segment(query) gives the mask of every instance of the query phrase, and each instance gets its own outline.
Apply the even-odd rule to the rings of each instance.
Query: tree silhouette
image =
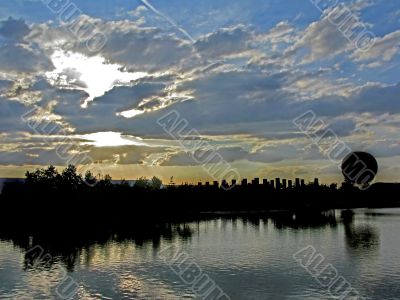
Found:
[[[163,185],[161,179],[154,176],[150,179],[143,177],[138,178],[133,185],[123,179],[120,183],[113,182],[109,175],[96,176],[89,171],[83,176],[77,172],[77,168],[71,164],[61,172],[51,165],[45,169],[40,168],[32,172],[26,172],[26,180],[15,184],[6,182],[0,195],[0,204],[26,208],[27,215],[34,215],[31,210],[27,209],[28,203],[34,207],[38,207],[50,200],[53,206],[56,198],[59,205],[80,205],[81,219],[88,219],[94,208],[98,210],[96,218],[106,219],[111,214],[129,219],[133,210],[134,217],[157,216],[174,215],[218,211],[265,211],[274,209],[297,210],[321,210],[336,208],[372,207],[377,205],[386,206],[398,206],[400,202],[392,197],[383,197],[387,191],[400,192],[400,184],[372,184],[369,189],[360,189],[356,182],[345,181],[339,189],[335,183],[328,185],[320,184],[318,180],[308,183],[297,177],[294,186],[292,180],[287,181],[279,178],[272,180],[263,179],[261,185],[258,178],[250,182],[243,180],[241,184],[230,184],[226,181],[194,185],[190,184],[174,185],[171,178],[171,185]],[[349,164],[345,163],[343,169],[349,177],[362,169],[363,164],[356,161]],[[86,212],[81,208],[86,205],[91,206]],[[138,196],[136,201],[131,201],[132,196]],[[172,201],[161,201],[166,198],[172,198]],[[31,202],[25,200],[32,198],[36,200]],[[90,200],[96,201],[96,205],[92,205]],[[103,201],[106,205],[98,205]],[[16,199],[22,199],[19,203]]]
[[[33,187],[40,188],[45,188],[56,189],[59,185],[61,181],[61,179],[60,175],[57,170],[54,166],[50,165],[47,169],[37,169],[36,171],[32,172],[27,171],[25,175],[26,177],[26,185]]]
[[[77,170],[75,166],[71,165],[70,165],[65,169],[63,171],[61,177],[62,182],[61,183],[62,187],[72,190],[76,190],[82,185],[83,181],[83,180],[81,175],[77,173]]]
[[[147,178],[145,177],[141,177],[135,181],[134,188],[143,189],[148,189],[149,187],[149,182]]]
[[[158,178],[154,176],[151,180],[151,188],[154,189],[158,190],[159,189],[162,187],[162,181]]]
[[[85,174],[84,180],[86,184],[91,185],[89,186],[94,186],[98,181],[96,177],[96,175],[95,177],[91,171],[87,171]]]
[[[97,186],[104,188],[109,188],[113,187],[112,181],[112,177],[111,176],[107,174],[108,175],[106,175],[98,182]]]

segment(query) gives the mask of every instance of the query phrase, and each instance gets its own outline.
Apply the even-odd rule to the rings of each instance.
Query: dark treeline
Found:
[[[295,211],[318,211],[339,208],[374,207],[394,207],[400,204],[397,195],[400,189],[398,184],[374,184],[364,191],[347,182],[338,187],[334,184],[328,186],[319,184],[317,180],[311,183],[289,184],[286,180],[281,183],[264,180],[261,185],[257,180],[247,183],[238,184],[231,188],[227,182],[198,185],[164,185],[156,176],[149,180],[143,178],[137,179],[133,185],[126,181],[113,183],[111,176],[97,177],[88,171],[85,175],[78,174],[75,166],[69,166],[60,173],[52,165],[46,169],[39,169],[33,172],[27,172],[24,182],[11,182],[6,184],[0,197],[0,207],[3,216],[1,221],[6,221],[8,225],[24,223],[61,226],[65,222],[81,225],[85,223],[90,227],[98,228],[105,223],[122,223],[163,221],[197,215],[207,212],[225,212],[286,210]]]

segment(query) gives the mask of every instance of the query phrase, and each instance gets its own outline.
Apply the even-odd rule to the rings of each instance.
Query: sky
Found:
[[[376,157],[380,167],[377,181],[400,181],[400,143],[398,131],[400,124],[400,55],[400,3],[396,0],[263,0],[203,0],[199,1],[177,0],[164,1],[158,0],[75,1],[59,0],[2,0],[0,4],[0,177],[22,177],[25,171],[52,164],[61,168],[73,161],[79,162],[82,171],[91,168],[101,174],[109,174],[115,179],[157,176],[168,182],[172,176],[175,182],[191,182],[221,179],[208,167],[222,162],[239,178],[301,177],[310,180],[317,176],[324,182],[341,182],[340,156],[331,157],[332,151],[339,143],[352,151],[368,151]],[[184,135],[174,133],[159,120],[170,121],[173,116],[175,123],[186,123]],[[311,113],[313,121],[306,131],[294,121]],[[198,159],[205,155],[213,158],[209,161]],[[189,138],[192,142],[191,147],[183,142]]]

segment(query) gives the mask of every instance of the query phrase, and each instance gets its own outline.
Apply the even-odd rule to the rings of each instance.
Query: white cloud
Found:
[[[103,57],[97,56],[87,57],[81,54],[61,51],[55,51],[51,57],[55,70],[46,73],[46,76],[52,84],[57,85],[61,87],[81,89],[88,93],[89,97],[85,101],[91,101],[95,98],[103,95],[117,85],[125,85],[148,75],[146,72],[127,72],[121,71],[122,66],[115,64],[108,64]]]
[[[92,145],[96,147],[112,147],[129,145],[144,146],[145,144],[142,139],[134,138],[124,138],[121,133],[113,132],[98,132],[94,133],[81,135],[76,136],[76,137],[84,140],[88,140],[88,142],[81,143],[84,145]]]
[[[292,47],[288,48],[285,54],[287,56],[299,55],[302,59],[302,63],[310,63],[319,60],[333,57],[348,51],[351,46],[348,39],[341,33],[337,27],[331,23],[330,18],[332,18],[333,10],[321,16],[323,17],[319,20],[312,23],[305,29],[300,38]]]
[[[372,47],[366,51],[362,49],[359,49],[353,53],[351,57],[357,62],[367,62],[367,66],[376,68],[390,61],[399,53],[400,49],[400,30],[389,33],[382,37],[378,37]]]
[[[279,22],[268,30],[259,32],[250,26],[238,25],[217,29],[199,36],[194,45],[173,32],[151,27],[139,20],[108,21],[82,16],[96,23],[99,30],[107,35],[108,43],[99,53],[91,54],[83,43],[76,40],[64,26],[47,23],[28,26],[22,21],[6,22],[0,31],[7,43],[0,46],[0,128],[3,133],[29,131],[19,120],[20,116],[29,106],[36,105],[45,109],[67,128],[73,143],[81,146],[98,160],[115,164],[141,164],[177,166],[194,165],[193,161],[157,124],[157,119],[171,110],[175,110],[206,138],[221,151],[222,157],[231,162],[243,162],[247,164],[284,163],[288,157],[303,160],[323,160],[323,155],[292,125],[292,119],[311,108],[342,137],[364,147],[382,147],[386,142],[391,150],[380,155],[397,155],[398,143],[389,137],[393,128],[399,127],[392,115],[400,113],[399,100],[400,86],[374,82],[368,83],[356,82],[349,72],[341,73],[348,67],[348,54],[357,63],[380,65],[393,59],[398,49],[398,33],[394,32],[382,37],[372,49],[364,53],[352,50],[346,38],[332,25],[324,14],[321,19],[308,25],[303,31],[286,21]],[[47,147],[31,136],[12,145],[18,138],[10,136],[2,142],[4,153],[12,153],[3,157],[2,163],[33,163],[60,162],[51,152],[52,143]],[[365,119],[365,113],[372,120],[385,113],[393,123],[361,124],[360,119]],[[377,132],[388,141],[376,143]],[[296,59],[303,63],[317,63],[318,70],[312,65],[296,64]],[[362,137],[369,142],[364,144],[358,141]],[[87,108],[80,107],[86,100]],[[333,60],[336,66],[328,67]],[[142,7],[136,13],[141,16]]]

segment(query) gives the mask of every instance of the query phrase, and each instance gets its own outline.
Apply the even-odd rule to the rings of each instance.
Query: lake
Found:
[[[149,229],[136,226],[121,233],[112,233],[108,238],[79,239],[6,235],[0,236],[0,299],[61,299],[65,298],[86,299],[337,299],[400,299],[400,209],[354,209],[354,215],[333,211],[318,215],[296,215],[281,213],[264,216],[257,215],[208,217],[196,222],[176,223]]]

